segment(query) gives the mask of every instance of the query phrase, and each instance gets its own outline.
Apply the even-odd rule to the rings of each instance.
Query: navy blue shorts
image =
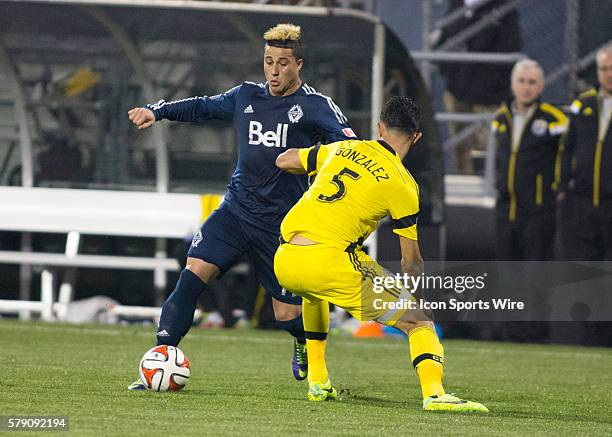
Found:
[[[282,302],[297,305],[301,305],[301,298],[283,289],[280,285],[274,273],[274,256],[279,244],[279,233],[269,232],[248,224],[230,210],[226,203],[222,203],[209,217],[203,224],[192,240],[187,256],[204,260],[219,267],[221,276],[234,265],[235,265],[244,253],[248,254],[251,265],[254,269],[259,282],[273,297]]]

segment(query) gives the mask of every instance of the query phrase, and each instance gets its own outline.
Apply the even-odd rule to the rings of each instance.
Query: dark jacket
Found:
[[[440,69],[446,80],[446,88],[454,97],[463,102],[472,104],[495,105],[505,98],[510,87],[509,81],[512,65],[477,63],[442,63]],[[462,48],[468,52],[521,52],[521,44],[518,13],[515,8],[500,19],[493,22],[461,45],[450,50],[458,52]],[[496,9],[504,5],[507,0],[494,0],[475,9],[471,17],[463,17],[443,28],[440,44],[453,37]],[[452,0],[449,12],[464,6],[463,0]]]
[[[572,192],[579,196],[591,198],[594,206],[598,207],[601,200],[612,200],[612,129],[608,126],[602,141],[598,141],[600,110],[600,100],[596,89],[592,89],[580,95],[571,105],[571,119],[566,151],[564,155],[561,188],[564,192],[573,179]]]
[[[561,159],[568,127],[568,119],[561,111],[548,103],[540,102],[526,123],[516,152],[512,150],[513,138],[513,116],[507,103],[502,104],[496,115],[492,125],[497,144],[497,171],[498,207],[503,208],[511,223],[518,217],[540,212],[555,211],[555,195],[561,175]]]

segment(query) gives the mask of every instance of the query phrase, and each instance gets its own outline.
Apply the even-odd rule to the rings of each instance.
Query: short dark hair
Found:
[[[413,134],[419,130],[420,118],[420,111],[415,101],[408,97],[398,96],[394,96],[387,101],[384,105],[380,117],[380,121],[384,123],[387,128],[396,129],[405,134]]]
[[[280,48],[285,48],[292,49],[293,55],[296,60],[300,60],[303,59],[303,48],[300,41],[289,41],[275,40],[267,41],[268,46]]]

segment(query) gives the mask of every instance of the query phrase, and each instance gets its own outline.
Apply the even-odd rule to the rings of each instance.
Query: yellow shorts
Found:
[[[391,325],[406,313],[406,302],[415,299],[406,289],[382,286],[380,279],[391,274],[361,250],[347,251],[329,244],[321,244],[302,246],[284,243],[277,250],[274,262],[275,273],[281,285],[287,290],[311,301],[325,300],[346,310],[359,320],[374,320]]]

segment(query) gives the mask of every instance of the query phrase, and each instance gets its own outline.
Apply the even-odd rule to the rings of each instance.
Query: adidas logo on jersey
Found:
[[[286,148],[287,146],[288,124],[278,122],[276,131],[270,131],[262,132],[263,126],[260,122],[252,120],[249,124],[249,144],[254,145],[258,145],[262,144],[267,147],[279,147]]]
[[[244,110],[243,113],[247,114],[251,114],[255,112],[254,111],[252,105],[248,105]]]

